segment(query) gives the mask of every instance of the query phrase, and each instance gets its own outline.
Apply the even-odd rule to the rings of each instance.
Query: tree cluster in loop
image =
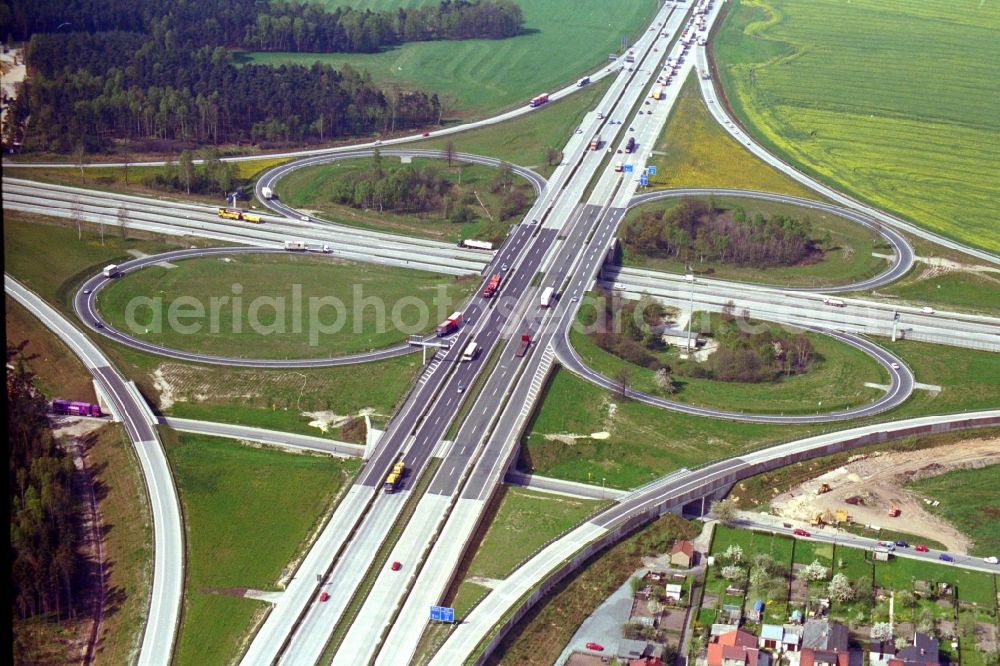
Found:
[[[648,256],[677,258],[691,263],[713,261],[739,266],[749,266],[761,268],[793,265],[819,258],[822,252],[819,246],[823,243],[829,244],[828,234],[819,240],[814,239],[811,222],[784,215],[774,215],[767,217],[760,213],[749,215],[741,207],[730,211],[718,209],[697,199],[683,199],[679,205],[662,213],[653,211],[645,213],[628,223],[624,240],[631,250]]]

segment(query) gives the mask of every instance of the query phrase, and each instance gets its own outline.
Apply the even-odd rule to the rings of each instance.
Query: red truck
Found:
[[[462,321],[462,312],[456,311],[437,327],[436,327],[435,332],[438,337],[443,337],[448,335],[458,329]]]
[[[541,94],[531,99],[529,103],[529,107],[536,108],[546,103],[549,99],[549,93],[544,93],[546,94]]]
[[[531,343],[531,339],[529,334],[523,334],[520,341],[517,349],[515,353],[515,357],[523,357],[526,353]]]
[[[488,280],[483,290],[482,295],[485,298],[490,298],[497,292],[500,286],[501,278],[501,273],[495,273]]]

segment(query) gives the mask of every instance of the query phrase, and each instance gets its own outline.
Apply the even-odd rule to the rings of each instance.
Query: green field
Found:
[[[434,148],[445,150],[450,141],[456,151],[495,157],[516,164],[529,167],[546,177],[550,176],[556,167],[546,162],[546,150],[549,146],[560,151],[581,123],[586,113],[594,110],[610,86],[613,78],[606,77],[571,96],[548,103],[529,114],[510,120],[446,137],[425,140],[415,145],[420,148]]]
[[[650,0],[610,3],[599,0],[581,0],[569,3],[558,0],[518,0],[524,14],[523,35],[505,40],[474,40],[409,43],[375,54],[331,54],[255,53],[244,55],[244,61],[276,65],[293,62],[309,65],[318,60],[336,67],[348,64],[355,69],[369,72],[377,84],[384,88],[395,85],[405,89],[418,89],[438,94],[444,104],[445,118],[481,115],[506,107],[522,104],[535,95],[564,85],[607,62],[607,55],[619,49],[622,36],[633,37],[650,21],[658,5]],[[364,0],[349,3],[352,7],[386,10],[401,6],[413,6],[437,0]],[[323,3],[330,7],[345,5],[341,0],[327,0]]]
[[[426,333],[457,308],[477,285],[473,279],[446,276],[409,269],[305,256],[236,254],[179,261],[174,269],[151,265],[112,283],[98,294],[98,308],[109,324],[142,340],[172,348],[208,354],[254,358],[321,358],[378,349],[405,341],[407,335]],[[200,308],[203,316],[170,324],[169,310],[185,298]],[[242,297],[241,307],[234,306],[236,293]],[[212,302],[216,299],[221,302],[214,316]],[[336,299],[329,305],[321,305],[326,298]],[[141,304],[153,298],[156,303]]]
[[[346,160],[298,169],[282,178],[279,190],[283,202],[295,208],[316,211],[324,218],[346,225],[452,242],[468,238],[502,240],[510,223],[517,221],[534,199],[534,191],[527,181],[515,175],[514,186],[521,191],[525,204],[523,211],[504,220],[500,219],[501,196],[491,192],[491,183],[498,171],[491,167],[454,162],[450,169],[445,159],[415,158],[411,162],[414,167],[435,172],[452,184],[453,192],[474,217],[468,222],[456,223],[449,220],[443,208],[422,213],[407,214],[356,208],[335,203],[328,193],[336,182],[361,176],[372,170],[372,159]],[[401,168],[400,158],[383,156],[383,168],[388,175]],[[455,210],[456,203],[452,201],[449,214]]]
[[[649,177],[651,189],[668,189],[690,187],[706,187],[729,188],[763,191],[794,195],[812,199],[823,199],[819,195],[759,160],[723,130],[710,115],[702,100],[695,73],[693,70],[686,81],[664,128],[656,142],[649,164],[657,167],[657,175]]]
[[[106,583],[110,598],[102,624],[96,652],[97,660],[106,663],[123,663],[129,660],[144,624],[148,607],[153,564],[153,537],[146,489],[135,452],[120,426],[104,427],[95,434],[93,444],[89,449],[89,462],[99,494],[99,506],[104,530],[103,553],[109,565],[109,579]]]
[[[807,372],[783,378],[778,382],[750,383],[727,382],[673,375],[677,393],[664,397],[684,403],[750,413],[794,414],[833,411],[871,402],[883,394],[880,390],[865,387],[864,382],[883,383],[887,381],[884,370],[868,355],[831,338],[818,334],[807,333],[818,358]],[[593,338],[578,330],[573,330],[570,335],[571,343],[589,367],[612,379],[623,366],[631,372],[630,388],[656,395],[663,393],[655,385],[655,371],[625,361],[598,346]],[[660,356],[667,363],[677,359],[676,349],[670,349]],[[781,330],[777,325],[769,325],[774,330]]]
[[[549,382],[542,404],[529,424],[523,444],[519,466],[522,470],[569,480],[599,484],[603,478],[609,487],[633,488],[681,467],[690,467],[735,454],[769,443],[791,440],[820,432],[820,428],[758,424],[706,418],[667,411],[635,401],[626,401],[564,370],[557,370]]]
[[[521,469],[564,479],[594,483],[604,477],[610,487],[632,488],[681,467],[690,467],[767,445],[872,422],[997,407],[1000,389],[1000,354],[913,342],[882,343],[900,356],[915,372],[917,381],[942,386],[938,393],[918,389],[904,405],[872,419],[842,424],[828,424],[810,427],[757,424],[705,418],[670,412],[634,401],[624,401],[618,396],[564,371],[557,370],[549,382],[541,405],[527,428],[519,463]]]
[[[1000,274],[987,272],[954,271],[941,274],[926,268],[919,266],[901,280],[885,288],[881,288],[879,292],[897,296],[908,304],[918,306],[931,305],[945,309],[957,308],[966,311],[994,314],[1000,311]]]
[[[1000,215],[995,183],[1000,182],[1000,113],[1000,84],[995,65],[1000,59],[1000,4],[987,2],[957,4],[943,0],[855,0],[849,4],[837,0],[742,0],[729,14],[715,38],[715,57],[728,98],[740,121],[776,153],[827,182],[943,235],[996,252],[1000,249],[1000,237],[995,222]]]
[[[873,256],[872,232],[858,224],[841,217],[803,207],[748,199],[716,197],[708,201],[717,209],[730,210],[742,207],[750,218],[758,211],[765,216],[784,215],[811,222],[814,232],[811,238],[819,242],[828,231],[831,243],[825,250],[822,260],[791,266],[778,266],[763,268],[745,267],[719,262],[701,262],[693,264],[693,272],[707,277],[788,287],[817,287],[850,283],[876,275],[887,268],[886,260]],[[685,263],[681,258],[652,257],[624,247],[623,265],[668,271],[674,273],[685,273]],[[645,204],[629,211],[623,225],[647,212],[663,213],[678,206],[681,199],[669,199],[663,201]],[[885,253],[880,247],[877,252]]]
[[[222,439],[178,434],[168,430],[161,430],[183,509],[186,529],[186,576],[184,610],[175,655],[178,664],[226,663],[234,658],[240,640],[248,629],[253,615],[265,604],[242,596],[245,588],[272,590],[287,567],[300,552],[310,531],[315,528],[343,485],[356,472],[359,463],[321,456],[299,455],[247,447]]]
[[[912,588],[912,581],[916,580],[948,583],[956,589],[958,600],[990,608],[996,607],[995,591],[991,574],[948,565],[907,558],[894,557],[888,562],[877,562],[875,568],[875,581],[878,586],[900,590]]]
[[[468,569],[467,576],[503,579],[509,575],[515,567],[544,544],[576,525],[593,512],[600,502],[593,500],[558,496],[515,487],[505,487],[499,509],[476,553]]]
[[[957,470],[911,483],[908,487],[917,495],[942,502],[938,507],[927,506],[927,510],[940,515],[956,526],[974,541],[969,553],[980,556],[995,556],[1000,554],[1000,495],[996,490],[1000,464],[977,469]]]
[[[334,422],[328,430],[338,437],[357,440],[342,433],[342,419],[369,410],[376,427],[385,422],[400,398],[407,391],[422,368],[419,356],[409,355],[365,365],[362,373],[355,367],[314,368],[293,370],[244,369],[177,363],[128,348],[97,335],[95,341],[127,376],[133,379],[149,402],[168,415],[198,419],[213,420],[315,435],[320,433],[309,411]],[[152,254],[177,247],[157,240],[131,240],[124,242],[108,236],[103,247],[93,229],[84,229],[82,241],[77,239],[76,230],[63,225],[30,221],[21,216],[11,216],[4,223],[5,268],[72,319],[76,318],[68,304],[75,287],[85,278],[97,273],[107,263],[128,257],[124,249],[136,249]]]

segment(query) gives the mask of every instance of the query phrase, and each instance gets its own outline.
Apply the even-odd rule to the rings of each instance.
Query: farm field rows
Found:
[[[968,244],[996,252],[1000,249],[1000,236],[994,223],[1000,213],[995,187],[1000,180],[1000,118],[995,111],[1000,103],[1000,89],[993,64],[1000,60],[1000,8],[994,2],[963,5],[937,0],[915,3],[904,0],[859,0],[847,4],[830,0],[744,0],[731,10],[715,40],[715,57],[729,102],[741,121],[774,151],[829,183],[926,228]]]
[[[559,87],[607,62],[607,54],[618,51],[623,35],[630,39],[650,21],[658,6],[653,2],[610,3],[599,0],[580,0],[576,3],[557,0],[518,0],[524,14],[523,35],[503,40],[473,40],[409,43],[374,54],[252,53],[243,56],[246,61],[276,65],[293,62],[309,65],[318,60],[338,68],[348,63],[354,69],[368,71],[376,83],[384,88],[395,86],[438,94],[443,103],[445,118],[475,116],[524,103],[536,94]],[[355,8],[384,10],[429,3],[410,0],[364,0],[350,3]],[[344,5],[340,0],[325,0],[328,7]]]

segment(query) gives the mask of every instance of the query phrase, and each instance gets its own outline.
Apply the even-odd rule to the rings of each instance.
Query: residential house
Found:
[[[888,666],[939,666],[940,662],[939,649],[939,642],[931,636],[917,632],[914,636],[912,644],[899,650],[896,655],[888,660]]]
[[[693,545],[690,541],[684,540],[680,540],[675,542],[672,548],[670,558],[670,565],[685,568],[689,568],[694,562],[694,550]]]
[[[758,647],[773,650],[780,650],[783,636],[783,628],[779,625],[767,624],[763,624],[761,630],[758,642]]]
[[[665,666],[665,663],[659,657],[646,657],[629,661],[629,666]]]
[[[873,640],[869,644],[869,662],[870,666],[887,666],[889,660],[895,656],[896,652],[895,644],[893,640]]]
[[[803,625],[797,624],[786,624],[782,626],[783,634],[781,644],[782,651],[788,653],[798,653],[801,647],[804,630]]]
[[[798,666],[852,666],[852,663],[860,663],[860,654],[854,656],[849,649],[848,632],[847,628],[840,624],[823,619],[807,621],[803,628],[802,647],[799,656]]]
[[[741,628],[718,636],[716,640],[708,645],[707,654],[707,666],[769,666],[770,662],[767,653],[761,652],[757,646],[757,637]]]
[[[630,661],[634,659],[641,659],[646,657],[653,656],[653,647],[647,641],[627,639],[623,639],[619,641],[617,653],[618,659],[624,661]]]

